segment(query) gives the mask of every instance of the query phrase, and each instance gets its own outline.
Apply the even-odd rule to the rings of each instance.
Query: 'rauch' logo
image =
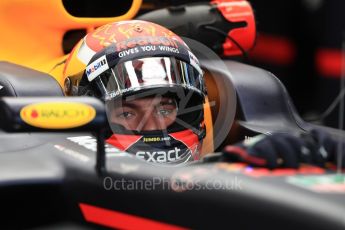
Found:
[[[55,129],[62,129],[79,127],[88,123],[95,118],[96,112],[94,108],[88,105],[80,103],[64,102],[56,102],[54,103],[47,102],[41,103],[33,104],[26,106],[21,110],[20,115],[23,121],[28,124],[32,126],[40,128]]]

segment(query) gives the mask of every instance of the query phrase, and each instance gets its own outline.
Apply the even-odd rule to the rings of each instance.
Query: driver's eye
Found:
[[[171,116],[176,112],[176,107],[177,106],[168,104],[166,105],[160,105],[155,108],[155,115],[159,117],[163,117],[163,118]]]
[[[159,117],[160,116],[164,117],[168,116],[174,112],[174,110],[170,109],[158,109],[156,113]]]
[[[124,112],[116,114],[116,117],[122,119],[129,119],[134,117],[136,115],[132,112]]]

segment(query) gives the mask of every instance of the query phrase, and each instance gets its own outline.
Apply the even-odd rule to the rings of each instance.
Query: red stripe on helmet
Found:
[[[191,130],[187,129],[187,130],[182,131],[169,134],[172,137],[177,140],[182,142],[183,143],[191,150],[195,144],[199,143],[199,140],[197,135]]]
[[[122,151],[124,151],[134,144],[142,138],[142,136],[136,135],[129,135],[113,134],[110,138],[106,140],[107,143],[112,145],[118,148]]]

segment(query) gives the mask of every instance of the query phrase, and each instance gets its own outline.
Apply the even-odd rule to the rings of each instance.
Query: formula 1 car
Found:
[[[294,228],[321,229],[345,229],[345,178],[343,174],[310,165],[303,165],[298,169],[270,169],[251,167],[243,163],[213,161],[205,159],[186,166],[170,167],[144,162],[105,143],[103,133],[107,120],[104,103],[94,98],[84,97],[66,97],[57,73],[62,69],[60,62],[63,58],[51,58],[38,64],[37,60],[30,63],[7,56],[7,62],[0,62],[0,171],[0,197],[2,208],[1,229],[93,229],[97,228],[144,229],[230,228],[245,229],[261,228],[270,229],[290,229]],[[205,72],[209,98],[215,104],[212,108],[214,149],[221,150],[222,146],[267,133],[304,131],[313,128],[325,130],[336,138],[345,138],[345,132],[304,122],[299,116],[285,88],[273,74],[265,70],[233,61],[203,56],[199,51],[202,67]],[[189,8],[180,8],[176,10],[188,12]],[[132,6],[140,2],[134,0]],[[96,23],[104,23],[104,18]]]

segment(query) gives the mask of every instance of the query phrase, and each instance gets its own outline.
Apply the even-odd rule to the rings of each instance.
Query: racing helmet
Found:
[[[106,24],[86,34],[74,47],[68,57],[64,65],[62,80],[64,83],[64,91],[66,95],[71,95],[75,94],[84,72],[87,65],[95,54],[106,47],[110,45],[127,39],[136,37],[149,36],[153,35],[159,37],[173,36],[182,43],[181,38],[175,35],[169,30],[156,24],[137,20],[130,20],[128,21],[114,22]],[[142,27],[138,27],[139,23],[141,23]],[[139,33],[138,31],[142,29]]]
[[[108,118],[112,134],[107,142],[121,150],[129,152],[148,162],[170,164],[180,164],[199,159],[203,140],[206,133],[206,129],[204,121],[204,105],[206,96],[206,92],[203,74],[198,60],[182,39],[178,36],[164,27],[150,22],[135,20],[112,23],[112,30],[114,34],[112,43],[95,53],[87,65],[78,86],[78,95],[85,95],[97,97],[104,101],[106,105]],[[125,108],[134,107],[140,111],[136,117],[140,120],[133,126],[133,119],[128,119],[128,113]],[[163,121],[152,128],[144,128],[147,122],[158,114]],[[170,114],[174,115],[169,122],[163,123]]]

